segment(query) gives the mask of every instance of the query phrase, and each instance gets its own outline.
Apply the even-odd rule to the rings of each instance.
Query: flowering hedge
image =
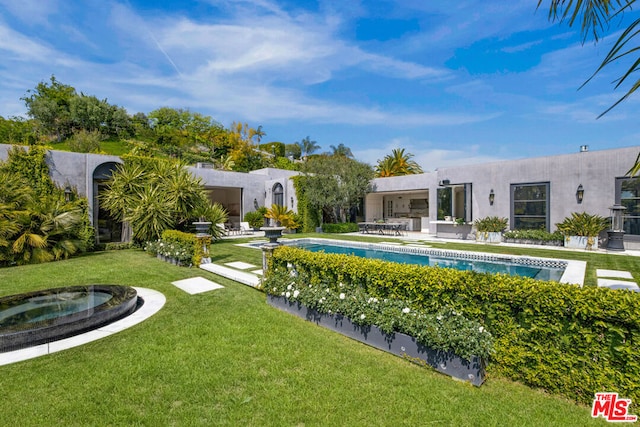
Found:
[[[319,312],[331,314],[338,313],[348,317],[354,323],[360,325],[374,325],[387,334],[398,332],[412,336],[419,342],[432,349],[450,351],[463,358],[469,360],[474,356],[485,358],[491,353],[493,340],[491,334],[478,322],[467,319],[455,310],[445,308],[436,313],[430,313],[422,309],[411,308],[407,302],[395,299],[381,299],[371,296],[358,287],[350,286],[343,283],[325,282],[313,285],[305,272],[299,274],[293,270],[279,268],[270,272],[263,285],[266,292],[276,296],[283,296],[292,301],[296,301]]]
[[[446,268],[399,264],[345,255],[314,253],[291,247],[279,247],[270,259],[270,268],[278,271],[292,264],[308,285],[323,286],[328,283],[346,283],[374,298],[404,301],[407,308],[433,313],[449,309],[485,325],[494,337],[495,352],[491,358],[490,370],[534,387],[540,387],[586,404],[590,404],[596,391],[612,391],[640,403],[640,351],[640,293],[592,287],[580,287],[513,276],[462,271]]]
[[[157,254],[175,260],[181,265],[199,265],[204,253],[203,245],[209,246],[211,242],[211,237],[203,238],[197,238],[194,234],[173,230],[165,230],[162,235],[160,240],[145,243],[144,250],[153,255]]]

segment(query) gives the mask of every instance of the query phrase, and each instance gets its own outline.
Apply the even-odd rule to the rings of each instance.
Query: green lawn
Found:
[[[0,273],[0,294],[6,295],[31,290],[77,284],[112,283],[151,288],[160,291],[168,298],[164,308],[146,321],[110,337],[52,355],[0,367],[0,425],[14,426],[49,425],[81,426],[90,425],[249,425],[262,426],[371,425],[539,426],[604,425],[604,420],[591,420],[590,409],[512,382],[492,377],[479,389],[354,341],[267,306],[263,293],[200,270],[171,266],[136,250],[97,253],[61,262],[2,269]],[[236,247],[232,241],[213,245],[214,262],[245,261],[260,265],[260,251]],[[171,285],[171,281],[200,275],[224,285],[224,289],[191,296]]]

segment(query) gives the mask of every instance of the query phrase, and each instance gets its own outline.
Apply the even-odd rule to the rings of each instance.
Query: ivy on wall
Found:
[[[298,202],[298,214],[302,219],[302,232],[314,232],[315,230],[320,224],[319,212],[311,207],[310,208],[308,200],[305,194],[305,185],[306,177],[303,175],[300,175],[291,177],[295,189]]]

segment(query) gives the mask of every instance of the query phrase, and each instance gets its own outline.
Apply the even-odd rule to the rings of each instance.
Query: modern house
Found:
[[[443,168],[417,175],[373,179],[371,192],[366,195],[361,219],[366,221],[383,220],[405,223],[408,230],[431,234],[447,238],[465,239],[472,231],[473,220],[489,216],[508,217],[510,229],[533,228],[555,231],[555,225],[573,212],[586,212],[608,217],[612,205],[621,203],[624,207],[625,248],[640,248],[640,179],[625,176],[640,152],[640,146],[590,152],[584,145],[577,153]],[[201,179],[212,201],[221,203],[229,213],[230,221],[239,223],[246,212],[275,203],[297,210],[297,199],[291,178],[296,172],[270,168],[244,173],[215,170],[206,164],[199,164],[190,171]],[[98,229],[100,241],[118,240],[118,227],[113,224],[107,213],[100,209],[99,196],[107,180],[121,159],[115,156],[66,152],[51,150],[47,156],[52,177],[61,187],[71,186],[88,198],[94,226]],[[0,145],[0,159],[6,158],[9,145]]]

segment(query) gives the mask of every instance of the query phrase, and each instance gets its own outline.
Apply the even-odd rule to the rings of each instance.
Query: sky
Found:
[[[605,68],[584,86],[627,24],[640,15],[635,11],[615,20],[597,44],[590,39],[583,43],[579,27],[548,20],[548,0],[536,11],[537,0],[347,0],[205,0],[195,1],[141,0],[0,0],[0,117],[26,116],[23,96],[53,75],[62,83],[126,109],[131,114],[148,113],[161,107],[181,108],[207,115],[227,127],[235,120],[266,131],[263,141],[297,142],[308,136],[327,152],[341,143],[350,148],[356,159],[374,165],[394,149],[403,147],[426,172],[444,167],[578,152],[581,145],[597,150],[640,145],[640,121],[637,116],[640,92],[598,120],[597,116],[621,97],[629,86],[615,89],[614,81],[631,65],[628,61]]]

